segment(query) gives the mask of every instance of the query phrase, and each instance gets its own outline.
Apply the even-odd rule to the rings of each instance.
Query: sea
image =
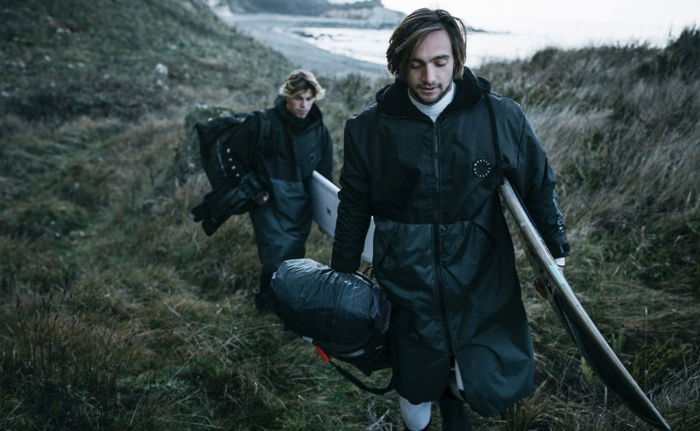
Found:
[[[590,4],[562,2],[558,0],[543,0],[533,3],[504,0],[490,0],[476,8],[473,2],[466,0],[439,0],[438,4],[451,5],[460,16],[471,16],[473,21],[465,22],[472,28],[467,37],[467,66],[476,68],[487,62],[527,59],[540,50],[547,48],[573,49],[600,46],[646,46],[663,48],[686,28],[697,28],[700,24],[700,0],[667,0],[653,3],[634,0],[590,0]],[[368,28],[365,23],[355,23],[351,20],[284,15],[259,15],[233,14],[223,6],[220,0],[208,0],[209,4],[222,19],[248,31],[273,47],[280,39],[271,37],[276,34],[287,39],[298,38],[332,53],[385,66],[385,55],[392,28]],[[424,0],[382,0],[383,5],[405,12],[416,6],[424,6]],[[359,0],[330,0],[335,3],[345,3]]]
[[[478,67],[487,62],[527,59],[540,50],[547,48],[571,49],[595,46],[635,46],[643,45],[655,47],[664,47],[679,34],[679,29],[644,29],[630,25],[624,26],[617,23],[604,23],[567,21],[509,31],[499,31],[485,30],[469,32],[467,39],[467,66]],[[300,28],[296,35],[303,34],[304,40],[330,52],[369,62],[386,65],[385,55],[392,29],[375,29],[336,27],[309,26]]]

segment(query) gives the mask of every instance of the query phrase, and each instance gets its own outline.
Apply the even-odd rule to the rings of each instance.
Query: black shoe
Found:
[[[260,312],[274,312],[274,307],[272,299],[269,291],[262,291],[259,289],[253,289],[253,296],[256,309]]]
[[[443,428],[442,426],[443,431],[471,431],[471,426],[468,414],[462,401],[456,398],[448,397],[443,396],[438,402],[440,411],[442,416]]]

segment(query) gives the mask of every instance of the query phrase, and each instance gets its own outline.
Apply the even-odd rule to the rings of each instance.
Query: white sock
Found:
[[[410,403],[407,399],[400,397],[399,401],[401,416],[407,428],[412,431],[419,431],[425,428],[429,424],[431,416],[431,410],[432,402],[426,402],[415,404]]]

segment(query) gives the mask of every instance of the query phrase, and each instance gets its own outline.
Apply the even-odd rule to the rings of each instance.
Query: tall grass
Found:
[[[185,217],[208,189],[204,176],[190,165],[193,150],[187,148],[187,115],[199,103],[246,111],[270,105],[277,85],[292,67],[278,55],[219,25],[199,1],[96,2],[14,2],[2,8],[2,61],[9,66],[0,105],[0,426],[7,430],[211,430],[400,430],[395,394],[377,397],[362,393],[321,362],[310,347],[285,330],[273,315],[255,313],[249,292],[256,284],[259,268],[252,229],[246,216],[232,217],[211,239]],[[582,300],[623,360],[676,429],[700,429],[698,405],[698,199],[697,195],[698,31],[689,30],[663,50],[639,46],[541,52],[526,62],[487,65],[477,72],[493,80],[495,89],[518,100],[530,115],[556,169],[574,251],[566,272]],[[474,418],[475,429],[617,430],[644,427],[592,377],[553,315],[529,288],[524,293],[537,351],[537,392],[501,418]],[[321,79],[329,94],[320,104],[335,143],[336,179],[341,165],[343,121],[371,101],[382,84],[351,75],[343,80]],[[324,262],[330,256],[330,241],[315,230],[308,241],[308,255]],[[369,379],[380,386],[389,376],[380,372]],[[170,69],[166,76],[153,71],[158,61]]]

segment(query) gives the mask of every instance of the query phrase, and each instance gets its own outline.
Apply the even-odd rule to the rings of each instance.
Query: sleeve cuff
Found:
[[[339,272],[346,273],[353,273],[359,269],[360,263],[360,259],[349,259],[341,257],[341,255],[335,252],[334,252],[330,263],[330,267],[335,270]]]

